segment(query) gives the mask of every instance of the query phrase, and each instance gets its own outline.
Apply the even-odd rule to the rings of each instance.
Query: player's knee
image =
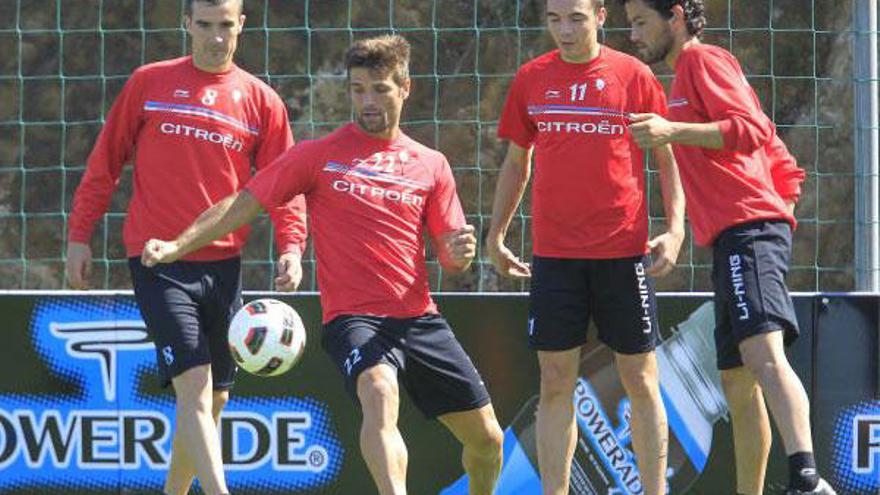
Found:
[[[500,427],[497,423],[488,425],[481,443],[481,451],[486,456],[494,460],[500,458],[502,454],[504,435]]]
[[[620,375],[621,381],[626,391],[628,396],[631,400],[638,399],[650,399],[659,395],[659,388],[657,376],[653,373],[646,369],[633,367],[634,368],[620,369]]]
[[[369,370],[364,372],[358,377],[357,386],[357,394],[363,408],[367,411],[386,408],[390,406],[395,406],[399,400],[397,384],[388,374]]]
[[[177,393],[176,398],[177,415],[188,414],[192,414],[213,413],[212,402],[210,396],[206,396],[203,394],[185,394]]]
[[[174,387],[177,409],[190,412],[212,412],[212,398],[210,370],[210,366],[199,366],[190,369],[173,378],[172,382]]]
[[[721,378],[722,386],[726,396],[748,396],[759,389],[759,388],[754,376],[747,367],[743,366],[729,370],[725,370],[721,372]]]
[[[502,457],[503,441],[503,433],[497,424],[486,424],[480,429],[478,433],[471,436],[467,441],[465,445],[472,455],[476,456],[484,462],[495,463]]]
[[[784,373],[788,364],[783,354],[782,357],[771,355],[752,356],[748,354],[743,354],[743,361],[744,365],[759,383],[766,383],[770,380],[775,381]]]
[[[550,363],[544,363],[541,367],[541,389],[540,391],[542,400],[566,400],[570,401],[571,395],[573,392],[577,375],[576,370],[573,372],[564,366],[560,366]]]

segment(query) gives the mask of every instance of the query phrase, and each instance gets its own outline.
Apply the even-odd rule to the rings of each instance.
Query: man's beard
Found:
[[[383,114],[380,114],[378,119],[374,119],[369,121],[359,114],[355,117],[357,122],[362,129],[370,133],[380,133],[386,131],[389,127],[387,115]]]
[[[672,49],[674,41],[670,33],[664,33],[655,46],[651,48],[646,45],[644,49],[639,51],[639,54],[643,62],[650,65],[663,61]]]

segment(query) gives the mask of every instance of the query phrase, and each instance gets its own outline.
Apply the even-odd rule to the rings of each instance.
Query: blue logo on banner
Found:
[[[867,401],[845,408],[837,415],[834,431],[834,465],[836,488],[847,493],[872,493],[880,488],[880,401]]]
[[[126,489],[155,489],[162,485],[169,462],[175,404],[171,394],[151,395],[142,394],[143,380],[154,378],[156,353],[134,302],[121,298],[59,298],[40,301],[34,311],[30,328],[36,350],[52,373],[70,384],[66,392],[49,394],[1,394],[0,404],[0,492],[25,488],[60,488],[116,491],[120,486]],[[325,486],[339,475],[344,452],[331,424],[330,415],[324,403],[308,398],[234,397],[223,412],[219,427],[228,482],[233,490],[241,489],[288,492]]]
[[[837,488],[848,493],[873,493],[880,488],[880,401],[867,401],[845,408],[837,416],[834,426],[834,474]]]

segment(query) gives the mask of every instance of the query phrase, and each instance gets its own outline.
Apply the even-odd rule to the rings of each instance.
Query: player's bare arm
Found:
[[[510,141],[507,153],[500,172],[494,198],[491,224],[486,243],[486,250],[495,269],[502,275],[515,278],[526,278],[531,276],[529,265],[523,262],[505,246],[504,242],[509,225],[522,197],[529,180],[532,148],[525,149]]]
[[[680,250],[685,234],[684,228],[685,200],[677,165],[670,145],[665,145],[653,149],[653,155],[659,169],[662,195],[667,224],[667,231],[649,241],[648,246],[651,251],[653,260],[652,264],[645,272],[651,276],[658,277],[665,276],[675,268]]]
[[[204,212],[181,234],[174,241],[164,241],[156,239],[149,240],[145,246],[142,255],[142,263],[149,267],[161,263],[170,263],[201,247],[249,222],[258,215],[262,208],[258,201],[245,189],[238,193],[228,196]]]
[[[641,149],[651,149],[668,144],[676,144],[700,147],[710,149],[721,149],[725,146],[718,122],[700,123],[671,122],[661,116],[654,114],[632,114],[630,118],[632,123],[629,127],[630,131]]]
[[[475,228],[471,225],[467,225],[460,229],[444,234],[440,236],[438,245],[440,253],[439,257],[442,267],[446,270],[453,273],[458,273],[467,270],[475,257],[476,251],[476,245]]]

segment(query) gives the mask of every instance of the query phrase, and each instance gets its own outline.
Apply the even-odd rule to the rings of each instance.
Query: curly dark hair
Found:
[[[703,0],[642,0],[645,4],[658,12],[662,16],[667,19],[672,18],[672,8],[677,5],[683,8],[686,26],[689,34],[696,36],[701,36],[706,25],[705,7]],[[622,6],[632,0],[618,0]]]
[[[390,73],[397,84],[403,84],[405,80],[409,78],[410,44],[404,37],[397,35],[386,35],[355,41],[345,54],[347,72],[356,67],[370,69],[385,74]]]

